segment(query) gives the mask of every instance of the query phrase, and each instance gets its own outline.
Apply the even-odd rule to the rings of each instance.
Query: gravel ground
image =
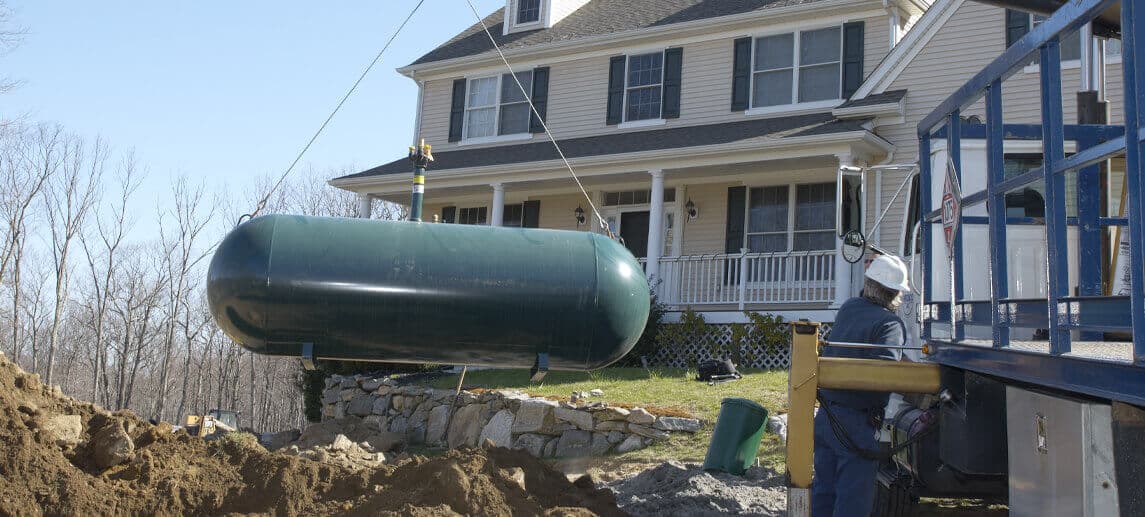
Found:
[[[753,467],[742,477],[719,473],[713,474],[704,472],[699,464],[687,464],[670,461],[632,477],[610,483],[608,487],[617,493],[617,504],[625,511],[637,517],[666,515],[685,516],[747,515],[770,516],[784,515],[786,507],[786,490],[782,475],[761,467]]]

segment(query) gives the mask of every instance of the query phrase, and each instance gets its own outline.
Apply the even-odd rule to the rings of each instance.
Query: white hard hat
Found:
[[[897,257],[890,255],[880,255],[873,260],[866,271],[865,276],[888,288],[906,292],[910,290],[909,277],[906,266],[902,260]]]

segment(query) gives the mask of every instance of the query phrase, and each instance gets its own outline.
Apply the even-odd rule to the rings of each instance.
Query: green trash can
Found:
[[[750,400],[739,398],[727,398],[722,400],[721,408],[703,466],[704,471],[722,471],[741,476],[755,460],[761,439],[765,430],[768,413],[764,407]]]

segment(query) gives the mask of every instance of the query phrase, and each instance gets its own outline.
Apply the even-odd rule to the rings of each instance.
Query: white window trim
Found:
[[[484,137],[465,138],[455,143],[459,146],[475,145],[506,142],[528,140],[533,139],[534,135],[531,133],[516,133],[505,135],[496,135]]]
[[[538,12],[538,17],[536,21],[520,23],[518,21],[521,4],[520,0],[513,0],[511,11],[511,26],[515,29],[527,29],[535,27],[544,27],[546,19],[546,0],[541,0]]]
[[[666,119],[662,118],[655,119],[641,119],[627,122],[623,122],[617,125],[617,129],[622,129],[646,127],[663,125],[666,124]]]
[[[793,250],[795,233],[812,233],[828,231],[834,228],[829,228],[814,230],[795,230],[795,217],[797,206],[797,188],[802,185],[811,185],[833,183],[829,181],[816,181],[810,182],[770,184],[746,185],[744,219],[744,231],[741,249],[749,249],[749,235],[772,235],[780,233],[776,231],[768,232],[750,232],[750,197],[752,188],[787,187],[788,191],[787,225],[784,231],[787,237],[786,250],[771,252],[750,252],[754,253],[770,253],[781,254],[802,253],[809,250]],[[828,249],[809,251],[830,251]]]
[[[624,87],[622,109],[622,123],[617,126],[618,129],[652,126],[664,124],[663,111],[664,80],[666,71],[665,49],[651,49],[647,51],[628,52],[625,56],[625,60]],[[661,75],[659,84],[661,97],[660,108],[660,117],[648,119],[641,119],[629,121],[627,116],[628,100],[628,93],[630,89],[628,82],[631,61],[631,57],[658,53],[661,55]],[[634,88],[648,88],[652,85],[645,85]]]
[[[789,114],[793,114],[817,112],[838,106],[842,102],[842,99],[830,99],[832,100],[816,101],[803,103],[771,106],[748,109],[744,112],[746,116],[754,116],[767,115],[779,113]]]
[[[778,31],[759,32],[751,36],[751,59],[749,90],[749,109],[745,111],[748,116],[793,111],[805,108],[810,110],[836,106],[845,100],[842,98],[843,48],[843,25],[845,21],[840,23]],[[799,103],[798,99],[799,71],[801,64],[797,62],[800,49],[800,33],[837,27],[839,31],[839,98]],[[757,72],[755,68],[757,44],[758,38],[788,34],[793,34],[792,97],[794,102],[790,104],[754,107],[754,85]]]
[[[471,145],[530,139],[532,134],[527,127],[525,132],[500,135],[500,113],[504,104],[501,99],[504,77],[508,72],[486,75],[466,77],[466,90],[464,114],[462,128],[462,139],[456,145]],[[468,123],[470,111],[474,109],[489,109],[489,107],[473,108],[469,107],[469,95],[474,81],[490,78],[496,79],[495,101],[492,107],[495,109],[493,131],[494,135],[479,137],[470,137],[468,133]],[[532,68],[525,70],[521,70],[514,73],[533,72]],[[531,90],[534,78],[530,77],[530,84],[526,86]],[[528,99],[531,95],[531,91],[525,95]],[[522,104],[525,102],[514,102],[513,104]]]

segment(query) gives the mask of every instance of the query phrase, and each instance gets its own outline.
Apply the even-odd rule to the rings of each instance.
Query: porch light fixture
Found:
[[[686,212],[689,220],[695,219],[698,215],[698,210],[695,205],[693,201],[689,198],[685,205]]]
[[[578,226],[585,223],[585,213],[582,207],[578,206],[574,212],[575,217]]]

